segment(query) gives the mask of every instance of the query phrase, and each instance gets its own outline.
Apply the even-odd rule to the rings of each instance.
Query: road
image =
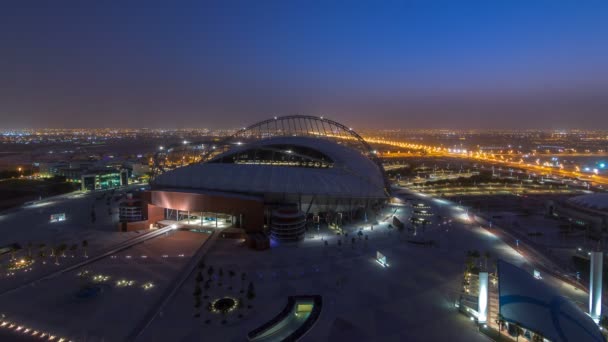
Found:
[[[558,175],[564,177],[584,178],[597,185],[608,185],[608,176],[595,174],[585,173],[578,171],[569,170],[521,162],[515,162],[500,158],[500,155],[474,153],[471,151],[451,152],[442,147],[430,146],[398,141],[391,141],[383,139],[370,137],[364,137],[366,142],[374,144],[379,144],[408,149],[419,150],[423,150],[425,154],[415,153],[397,153],[383,154],[380,158],[399,158],[411,156],[418,156],[445,158],[460,158],[472,161],[495,163],[509,167],[521,169],[536,173]],[[592,156],[603,156],[606,154],[597,153]],[[522,158],[515,154],[514,158]]]

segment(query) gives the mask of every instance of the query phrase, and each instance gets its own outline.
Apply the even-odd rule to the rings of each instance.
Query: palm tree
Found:
[[[241,277],[241,286],[240,293],[244,293],[244,285],[246,277],[246,273],[244,272],[242,272]]]
[[[198,284],[199,283],[203,281],[203,277],[201,272],[199,271],[196,276],[195,280]]]
[[[195,284],[195,288],[193,294],[196,297],[200,296],[201,292],[202,293],[200,285],[197,283]]]
[[[250,301],[254,299],[255,297],[255,291],[254,286],[252,282],[250,282],[248,288],[247,293],[247,297]]]
[[[523,335],[524,332],[522,328],[518,326],[516,326],[516,341],[518,341],[520,335]]]
[[[72,244],[70,247],[70,251],[72,252],[72,256],[75,256],[75,251],[77,250],[78,246],[78,244]]]
[[[217,285],[222,286],[223,273],[223,269],[221,268],[220,268],[218,273],[219,279],[219,284]]]
[[[198,265],[198,268],[202,270],[205,268],[205,264],[204,259],[201,259]]]
[[[88,246],[88,242],[87,240],[83,240],[82,243],[82,247],[84,250],[84,257],[87,258],[88,258],[87,251]]]
[[[210,278],[212,279],[212,276],[214,272],[214,270],[212,266],[209,266],[208,270],[207,272]]]
[[[235,272],[233,270],[229,270],[230,283],[229,289],[232,290],[233,286],[232,285],[232,280],[235,275]]]
[[[16,245],[17,246],[18,244],[17,243],[13,243],[10,250],[11,258],[10,260],[12,261],[15,260],[15,256],[17,249]]]
[[[30,257],[32,257],[32,249],[33,245],[32,242],[28,242],[27,244],[28,252],[28,257],[32,258]]]
[[[40,249],[38,254],[40,258],[40,259],[44,260],[45,257],[46,259],[46,251],[44,249]],[[43,262],[44,264],[44,261]]]
[[[52,250],[52,254],[55,258],[55,264],[58,265],[59,265],[59,261],[58,260],[60,252],[59,249],[61,248],[56,246]]]
[[[67,250],[68,246],[64,243],[63,243],[59,245],[59,249],[58,252],[62,255],[60,256],[65,257],[65,251]]]
[[[208,297],[207,293],[210,287],[210,280],[207,280],[205,283],[204,287],[205,293],[204,297],[206,300],[209,296]]]

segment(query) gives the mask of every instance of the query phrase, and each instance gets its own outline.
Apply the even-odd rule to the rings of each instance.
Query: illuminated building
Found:
[[[164,220],[171,220],[204,227],[239,227],[249,233],[262,232],[266,228],[271,230],[270,235],[277,240],[295,240],[302,238],[306,221],[317,215],[330,224],[341,225],[343,220],[363,215],[367,210],[374,210],[384,203],[388,198],[385,186],[385,176],[383,170],[374,159],[369,157],[371,150],[360,150],[318,134],[291,134],[283,131],[270,134],[266,131],[262,137],[245,144],[233,144],[231,148],[211,158],[205,162],[177,168],[157,176],[151,183],[151,190],[144,194],[148,224]],[[348,136],[355,133],[346,128]],[[305,117],[311,120],[322,120],[318,118]]]

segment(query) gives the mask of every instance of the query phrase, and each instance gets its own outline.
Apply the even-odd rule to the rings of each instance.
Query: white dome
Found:
[[[182,167],[165,173],[157,177],[152,185],[156,188],[172,188],[219,191],[248,194],[264,194],[268,193],[283,194],[321,195],[357,198],[386,198],[383,174],[375,162],[356,150],[323,138],[301,137],[281,137],[262,140],[230,150],[206,163]],[[235,163],[223,163],[222,160],[230,160],[239,153],[258,148],[273,148],[277,146],[292,146],[305,149],[314,153],[316,158],[321,158],[332,166],[327,168]]]

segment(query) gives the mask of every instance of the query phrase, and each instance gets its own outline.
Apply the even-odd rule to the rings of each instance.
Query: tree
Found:
[[[198,268],[202,270],[205,268],[205,264],[204,259],[202,259],[199,261]]]
[[[207,280],[205,283],[204,287],[205,293],[204,297],[206,300],[209,296],[208,297],[207,293],[210,287],[210,280]]]
[[[250,282],[248,286],[247,295],[247,297],[250,301],[254,299],[255,297],[255,291],[254,286],[252,282]]]
[[[219,284],[217,285],[222,286],[223,273],[223,269],[221,268],[220,268],[218,273],[219,279]]]
[[[199,271],[196,276],[195,280],[198,284],[199,283],[203,281],[203,277],[201,272]]]
[[[67,249],[67,245],[64,243],[63,243],[59,245],[59,252],[61,255],[61,256],[65,257],[65,252]]]
[[[194,296],[197,297],[201,295],[202,291],[200,286],[197,282],[195,285],[195,287],[193,293]]]
[[[32,257],[32,249],[33,245],[32,242],[28,242],[27,244],[28,252],[28,257],[32,258],[30,257]]]
[[[76,249],[77,251],[78,245],[79,244],[72,244],[70,247],[70,252],[71,250],[73,257],[75,254]]]
[[[13,245],[10,250],[11,259],[10,259],[11,261],[15,260],[15,256],[17,249],[16,245],[17,246],[18,244],[17,243],[13,243]]]
[[[518,326],[516,326],[516,341],[518,341],[520,335],[523,335],[524,332],[522,328]]]
[[[208,273],[209,277],[211,277],[211,279],[214,272],[214,270],[212,266],[209,266],[207,273]]]
[[[230,280],[230,284],[229,289],[230,289],[234,288],[232,286],[232,280],[235,275],[235,272],[233,270],[229,270],[228,275],[229,273]]]
[[[241,277],[241,286],[240,293],[244,293],[244,286],[246,277],[246,273],[244,272],[242,272]]]
[[[60,252],[59,251],[59,247],[57,246],[52,249],[52,253],[51,255],[55,257],[55,264],[58,265],[59,265],[59,261],[58,260]]]
[[[82,247],[84,251],[84,257],[87,258],[88,258],[87,251],[88,246],[88,242],[87,240],[83,240],[82,243]]]
[[[195,302],[194,306],[195,308],[199,308],[201,305],[201,300],[200,296],[195,296]]]

